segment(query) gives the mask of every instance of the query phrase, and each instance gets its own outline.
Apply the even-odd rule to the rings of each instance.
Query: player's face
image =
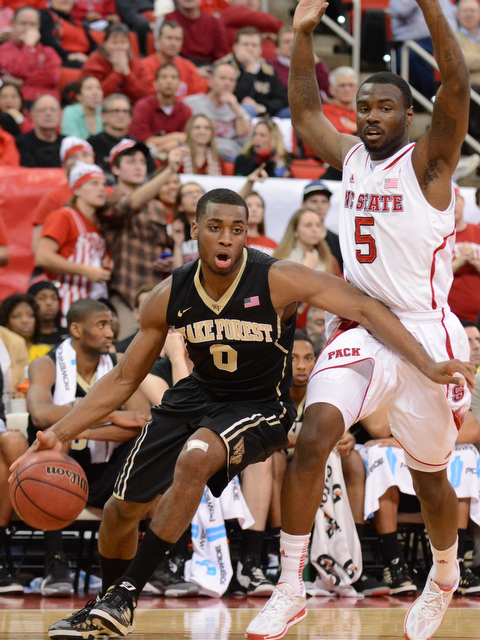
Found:
[[[480,332],[476,327],[468,326],[470,327],[465,327],[465,331],[469,340],[470,350],[470,362],[476,366],[476,367],[480,366]]]
[[[40,320],[51,321],[55,319],[60,309],[60,303],[59,298],[56,292],[50,289],[42,289],[35,295],[34,299],[38,306],[38,316]]]
[[[108,310],[96,312],[89,317],[81,324],[81,338],[80,338],[82,349],[86,352],[96,355],[108,353],[112,345],[114,334],[112,327],[113,319],[113,314]]]
[[[192,223],[192,237],[198,239],[199,254],[202,261],[202,266],[213,275],[230,276],[240,269],[247,232],[247,219],[245,210],[242,206],[214,203],[207,203],[206,211],[199,220]]]
[[[408,141],[408,129],[413,117],[413,108],[405,109],[403,95],[399,88],[392,84],[381,84],[369,83],[362,86],[359,91],[357,99],[357,109],[356,120],[359,136],[373,159],[378,160],[387,158],[405,145]]]
[[[314,348],[307,340],[295,340],[292,353],[292,364],[293,386],[296,387],[306,387],[309,376],[314,366],[315,362]]]

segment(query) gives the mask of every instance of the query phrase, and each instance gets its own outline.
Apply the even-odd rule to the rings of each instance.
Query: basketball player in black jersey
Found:
[[[455,360],[436,364],[386,307],[358,291],[339,278],[286,261],[279,261],[245,247],[249,213],[241,196],[227,189],[215,189],[202,196],[197,206],[197,219],[192,224],[192,237],[198,240],[200,259],[174,271],[173,276],[153,289],[141,309],[140,330],[117,367],[100,379],[84,400],[49,430],[37,433],[37,440],[21,459],[38,449],[57,448],[125,402],[148,373],[159,354],[170,326],[175,326],[185,337],[189,355],[194,364],[193,373],[164,394],[161,405],[152,408],[152,419],[143,430],[117,479],[114,494],[106,505],[99,538],[103,584],[103,599],[90,602],[80,611],[52,625],[49,631],[50,638],[93,638],[104,632],[126,635],[134,630],[134,610],[140,591],[190,523],[198,507],[207,483],[217,497],[232,477],[251,463],[259,462],[287,443],[287,433],[296,412],[289,393],[296,307],[299,300],[360,323],[439,384],[460,383],[459,372],[473,385],[473,367]],[[155,514],[137,553],[137,523],[153,507]]]

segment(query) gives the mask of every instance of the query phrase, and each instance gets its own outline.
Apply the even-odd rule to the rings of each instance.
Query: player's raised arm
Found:
[[[99,380],[84,398],[60,420],[42,434],[32,445],[29,450],[12,465],[12,470],[21,463],[24,458],[39,449],[58,448],[57,443],[71,440],[91,426],[100,423],[108,415],[123,405],[133,394],[152,367],[162,348],[168,332],[168,326],[166,322],[166,314],[172,281],[168,279],[151,292],[142,306],[139,331],[122,358],[114,368]]]
[[[464,376],[470,388],[473,388],[475,371],[473,365],[455,360],[436,364],[420,344],[387,307],[377,300],[366,295],[340,278],[323,272],[314,271],[299,264],[283,260],[274,264],[270,270],[269,281],[273,304],[280,314],[295,300],[299,300],[332,313],[340,317],[358,322],[375,337],[411,363],[434,382],[441,384],[464,384],[457,372]]]
[[[428,200],[438,208],[446,208],[448,203],[441,207],[431,200],[432,192],[449,182],[460,156],[460,150],[468,129],[468,120],[470,96],[469,72],[462,51],[448,22],[437,0],[417,0],[427,23],[433,43],[434,55],[438,64],[442,83],[436,94],[431,126],[423,137],[418,143],[413,155],[413,164],[420,184]]]
[[[318,85],[315,73],[315,66],[312,37],[313,31],[325,13],[329,3],[320,0],[301,0],[296,9],[293,22],[295,34],[289,72],[288,94],[292,123],[296,131],[300,136],[325,162],[338,169],[342,168],[344,156],[351,147],[359,141],[357,137],[339,133],[330,121],[323,115]]]

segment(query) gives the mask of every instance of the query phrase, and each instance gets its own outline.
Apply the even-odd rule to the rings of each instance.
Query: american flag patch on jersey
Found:
[[[384,188],[387,189],[397,189],[398,187],[398,182],[399,182],[398,178],[386,178],[384,181]]]
[[[244,308],[248,308],[258,306],[260,305],[259,296],[253,296],[244,299]]]

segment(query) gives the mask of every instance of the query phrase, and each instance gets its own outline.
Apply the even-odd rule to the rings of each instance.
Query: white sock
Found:
[[[278,583],[287,583],[294,588],[294,594],[304,594],[305,590],[302,576],[307,553],[310,535],[290,535],[281,530],[280,537],[280,553],[282,570]]]
[[[456,581],[458,573],[457,564],[457,555],[458,539],[450,548],[443,550],[437,550],[431,545],[434,563],[434,570],[432,576],[433,580],[441,587],[445,589],[450,589]]]

